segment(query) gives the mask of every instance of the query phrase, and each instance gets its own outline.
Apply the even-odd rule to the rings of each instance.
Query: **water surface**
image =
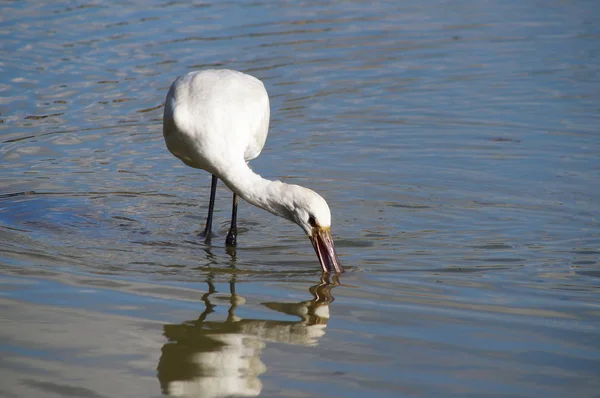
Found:
[[[89,3],[10,1],[0,5],[0,67],[0,288],[1,316],[0,379],[6,397],[155,397],[167,395],[193,397],[245,396],[290,397],[597,397],[600,390],[600,148],[599,11],[594,1],[556,2],[358,2],[93,2]],[[271,97],[271,130],[264,151],[251,165],[262,176],[308,186],[323,194],[333,211],[335,243],[347,272],[338,279],[321,276],[316,258],[301,229],[245,203],[240,204],[238,248],[225,249],[231,195],[224,186],[218,186],[214,238],[210,246],[199,237],[207,210],[210,175],[186,167],[168,153],[162,139],[162,104],[171,81],[189,71],[212,67],[242,70],[263,80]]]

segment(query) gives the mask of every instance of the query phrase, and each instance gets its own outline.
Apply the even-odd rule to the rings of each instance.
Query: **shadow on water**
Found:
[[[262,390],[262,383],[258,377],[267,371],[266,365],[261,361],[261,354],[267,342],[281,343],[305,346],[315,346],[324,334],[329,318],[329,304],[333,302],[332,289],[340,283],[337,277],[323,274],[319,283],[309,288],[312,299],[295,303],[271,302],[261,303],[265,307],[283,314],[298,317],[297,321],[286,321],[263,319],[243,319],[236,315],[236,309],[245,304],[245,299],[236,293],[236,275],[232,276],[229,283],[230,296],[226,319],[222,321],[209,321],[210,315],[215,312],[216,305],[210,299],[217,291],[210,275],[207,277],[208,291],[201,297],[206,307],[196,320],[186,321],[180,324],[164,324],[164,334],[168,341],[163,347],[158,366],[158,376],[163,394],[190,397],[220,397],[233,395],[258,396]]]

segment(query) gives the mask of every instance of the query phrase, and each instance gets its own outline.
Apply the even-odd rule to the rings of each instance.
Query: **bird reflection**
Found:
[[[202,298],[206,308],[197,320],[187,321],[181,324],[164,326],[164,334],[169,342],[163,346],[162,353],[158,366],[158,376],[163,394],[172,396],[213,398],[231,396],[258,396],[263,388],[259,376],[267,370],[260,357],[266,342],[274,342],[310,346],[316,345],[324,334],[329,317],[329,305],[333,300],[331,289],[340,283],[335,275],[331,281],[325,273],[318,284],[311,287],[309,291],[313,298],[299,303],[281,303],[275,302],[261,303],[266,307],[277,312],[299,317],[298,321],[284,321],[257,319],[242,319],[235,315],[235,309],[246,301],[235,293],[235,279],[230,282],[230,294],[228,313],[225,321],[211,321],[207,319],[216,306],[210,301],[216,292],[215,286],[211,281],[207,281],[209,289]]]

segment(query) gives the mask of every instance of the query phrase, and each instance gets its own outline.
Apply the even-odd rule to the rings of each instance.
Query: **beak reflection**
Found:
[[[313,234],[309,237],[312,243],[323,270],[325,272],[331,272],[340,273],[344,272],[336,253],[334,243],[331,234],[330,228],[325,228],[318,226],[313,229]]]

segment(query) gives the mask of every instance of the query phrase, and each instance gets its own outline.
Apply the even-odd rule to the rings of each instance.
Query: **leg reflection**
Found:
[[[202,296],[205,308],[196,320],[184,322],[180,324],[164,326],[164,334],[168,341],[162,348],[162,353],[158,366],[158,376],[163,394],[190,397],[223,397],[231,395],[256,396],[260,394],[262,386],[259,376],[266,371],[266,365],[259,359],[266,342],[275,342],[308,346],[316,345],[325,334],[325,330],[329,317],[329,304],[333,302],[332,289],[338,284],[336,279],[331,283],[327,277],[322,277],[319,283],[309,288],[312,299],[296,303],[286,303],[270,302],[262,305],[275,311],[297,317],[297,320],[284,321],[265,319],[242,319],[235,315],[236,309],[244,304],[245,300],[236,294],[235,275],[229,282],[230,299],[227,313],[220,312],[222,320],[218,320],[219,312],[215,303],[217,290],[211,279],[207,280],[209,291]],[[208,321],[209,316],[217,319]]]

